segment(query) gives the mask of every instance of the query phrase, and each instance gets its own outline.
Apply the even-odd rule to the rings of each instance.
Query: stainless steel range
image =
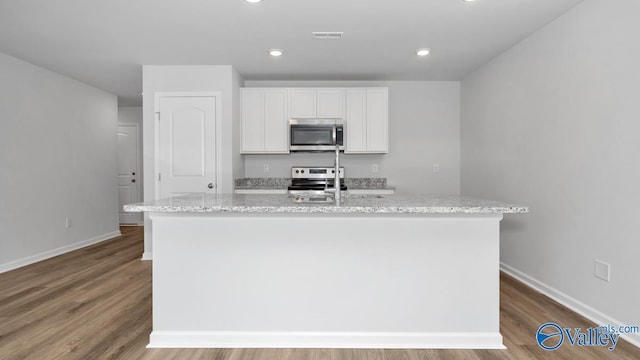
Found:
[[[327,195],[326,189],[330,189],[333,188],[335,181],[335,167],[292,167],[291,173],[292,181],[288,189],[289,194],[293,196],[308,196]],[[344,180],[344,167],[339,167],[339,178]],[[340,191],[346,191],[347,187],[341,182]]]

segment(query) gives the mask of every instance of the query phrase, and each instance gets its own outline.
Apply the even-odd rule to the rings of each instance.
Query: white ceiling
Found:
[[[460,80],[467,74],[568,10],[583,0],[480,0],[470,3],[454,0],[265,0],[258,5],[239,0],[0,0],[0,51],[79,80],[118,95],[121,105],[141,105],[142,65],[232,65],[248,80]],[[311,31],[344,31],[343,40],[313,40]],[[267,56],[268,48],[281,48],[286,53],[280,59]],[[425,58],[416,57],[415,50],[422,47],[432,48],[432,54]]]

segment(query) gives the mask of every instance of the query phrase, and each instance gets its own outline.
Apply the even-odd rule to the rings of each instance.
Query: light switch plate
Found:
[[[595,266],[594,273],[595,277],[596,277],[605,281],[610,282],[610,264],[607,263],[596,259],[595,262]]]

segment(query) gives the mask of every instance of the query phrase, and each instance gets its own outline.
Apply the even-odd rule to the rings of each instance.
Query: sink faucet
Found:
[[[336,144],[335,151],[335,159],[334,182],[334,188],[325,188],[325,192],[330,193],[334,193],[334,197],[336,201],[340,201],[341,195],[341,190],[340,176],[339,169],[340,171],[339,152],[340,154],[339,144]]]

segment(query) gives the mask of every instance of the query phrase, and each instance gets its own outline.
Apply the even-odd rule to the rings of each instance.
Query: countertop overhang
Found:
[[[403,214],[502,214],[525,213],[529,211],[527,207],[502,202],[468,197],[454,196],[410,195],[363,195],[347,196],[338,203],[332,202],[313,203],[315,202],[297,203],[286,195],[262,194],[193,194],[128,205],[123,206],[126,212],[187,213],[313,213],[336,214],[368,214],[372,213]]]

